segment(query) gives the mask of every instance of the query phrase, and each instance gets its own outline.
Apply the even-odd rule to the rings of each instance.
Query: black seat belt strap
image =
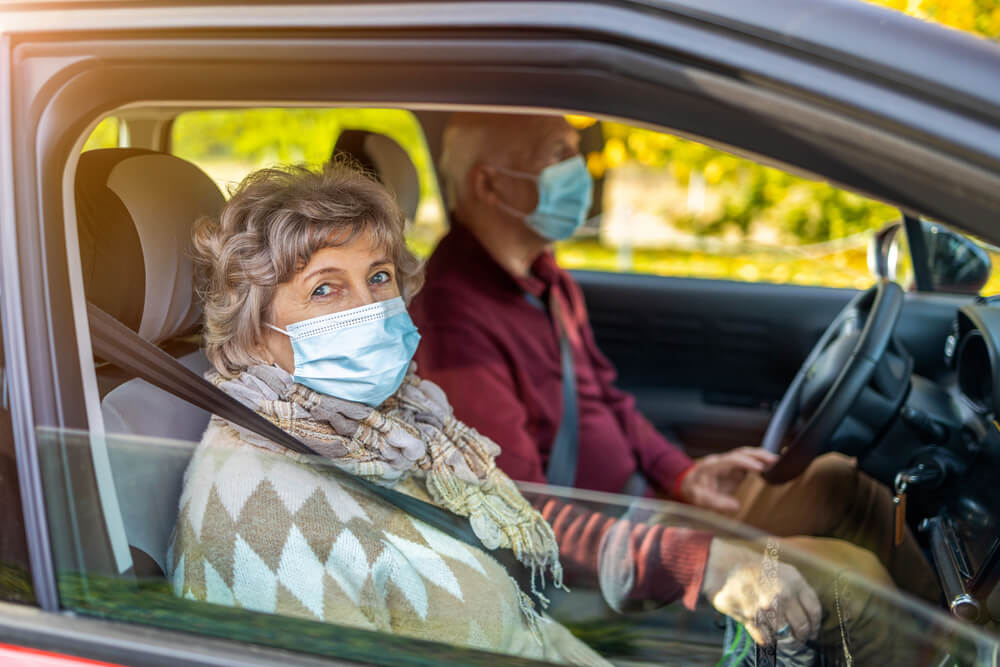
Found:
[[[186,367],[161,349],[145,340],[98,307],[88,302],[88,312],[93,349],[97,356],[179,398],[300,454],[319,456],[314,450]],[[530,574],[509,549],[487,550],[471,528],[468,520],[432,504],[350,474],[332,465],[328,468],[342,479],[348,479],[391,505],[466,544],[489,553],[506,567],[509,573],[522,583]]]

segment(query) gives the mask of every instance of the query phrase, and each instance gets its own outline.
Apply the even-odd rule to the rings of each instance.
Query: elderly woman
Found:
[[[440,389],[408,371],[419,336],[404,307],[421,283],[418,261],[405,248],[402,214],[392,198],[378,183],[348,166],[333,165],[318,173],[299,168],[261,171],[246,178],[217,221],[200,221],[194,238],[205,310],[204,341],[212,382],[302,441],[343,470],[438,505],[468,520],[477,537],[492,548],[511,550],[537,580],[561,581],[562,573],[553,531],[494,463],[499,448],[455,420]],[[394,506],[341,482],[328,469],[215,417],[209,425],[187,471],[170,560],[174,590],[180,596],[560,662],[604,664],[599,657],[555,622],[544,622],[528,596],[496,560],[416,520]]]
[[[565,562],[568,576],[599,584],[615,605],[627,598],[667,602],[680,598],[691,608],[702,594],[717,608],[744,621],[758,642],[787,639],[802,643],[821,634],[835,642],[869,621],[880,607],[857,595],[849,623],[823,612],[817,593],[791,564],[771,562],[766,582],[760,553],[701,532],[619,521],[550,499],[537,512],[495,464],[498,446],[456,420],[440,388],[416,376],[411,360],[420,338],[405,307],[422,282],[419,265],[405,247],[403,215],[389,193],[368,176],[340,163],[315,172],[300,168],[258,171],[243,182],[216,221],[200,221],[193,237],[205,314],[204,339],[212,383],[310,446],[326,460],[320,465],[214,416],[186,473],[170,560],[170,578],[178,596],[561,662],[602,665],[602,659],[543,614],[523,587],[548,580],[561,587]],[[439,506],[467,521],[485,549],[467,546],[350,484],[342,484],[329,465]],[[530,574],[530,584],[518,584],[496,556],[511,554]],[[857,640],[855,650],[870,650],[881,641]]]

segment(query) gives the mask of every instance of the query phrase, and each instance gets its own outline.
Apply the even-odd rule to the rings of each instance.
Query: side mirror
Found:
[[[921,221],[924,242],[927,252],[928,263],[935,290],[954,293],[978,294],[990,277],[992,266],[991,258],[988,252],[970,239],[941,225]]]
[[[873,235],[868,247],[867,259],[869,271],[878,279],[887,278],[894,281],[897,276],[897,269],[899,258],[899,249],[898,236],[902,228],[902,222],[894,222],[888,224]]]
[[[988,252],[970,239],[941,225],[920,220],[921,238],[914,243],[921,243],[926,253],[928,274],[934,290],[951,293],[978,294],[989,278],[992,270],[992,262]],[[868,249],[868,262],[870,271],[878,278],[896,279],[901,250],[900,244],[906,237],[902,222],[892,222],[874,234]]]

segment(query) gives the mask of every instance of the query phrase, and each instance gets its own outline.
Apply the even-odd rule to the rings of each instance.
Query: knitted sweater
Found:
[[[179,514],[168,555],[168,575],[177,596],[263,612],[301,617],[525,657],[581,665],[607,664],[561,625],[548,619],[533,625],[521,611],[517,586],[503,567],[484,551],[474,549],[415,519],[395,507],[341,483],[328,471],[305,463],[295,453],[278,454],[244,442],[233,428],[213,418],[185,474]],[[430,500],[419,479],[410,478],[395,488],[423,500]]]

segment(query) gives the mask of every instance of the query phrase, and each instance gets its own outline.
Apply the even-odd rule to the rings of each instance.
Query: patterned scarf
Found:
[[[229,381],[213,371],[205,376],[221,389],[289,433],[345,471],[389,488],[411,474],[423,479],[434,504],[469,519],[472,530],[487,549],[508,548],[531,572],[531,591],[544,605],[547,601],[538,588],[544,588],[546,570],[557,588],[563,588],[563,573],[554,533],[548,523],[526,500],[506,474],[497,468],[495,460],[501,451],[497,444],[456,419],[442,389],[416,375],[413,363],[398,392],[376,408],[322,394],[294,382],[291,375],[277,366],[255,365]],[[276,451],[285,451],[281,447],[241,427],[231,425],[250,443]]]

